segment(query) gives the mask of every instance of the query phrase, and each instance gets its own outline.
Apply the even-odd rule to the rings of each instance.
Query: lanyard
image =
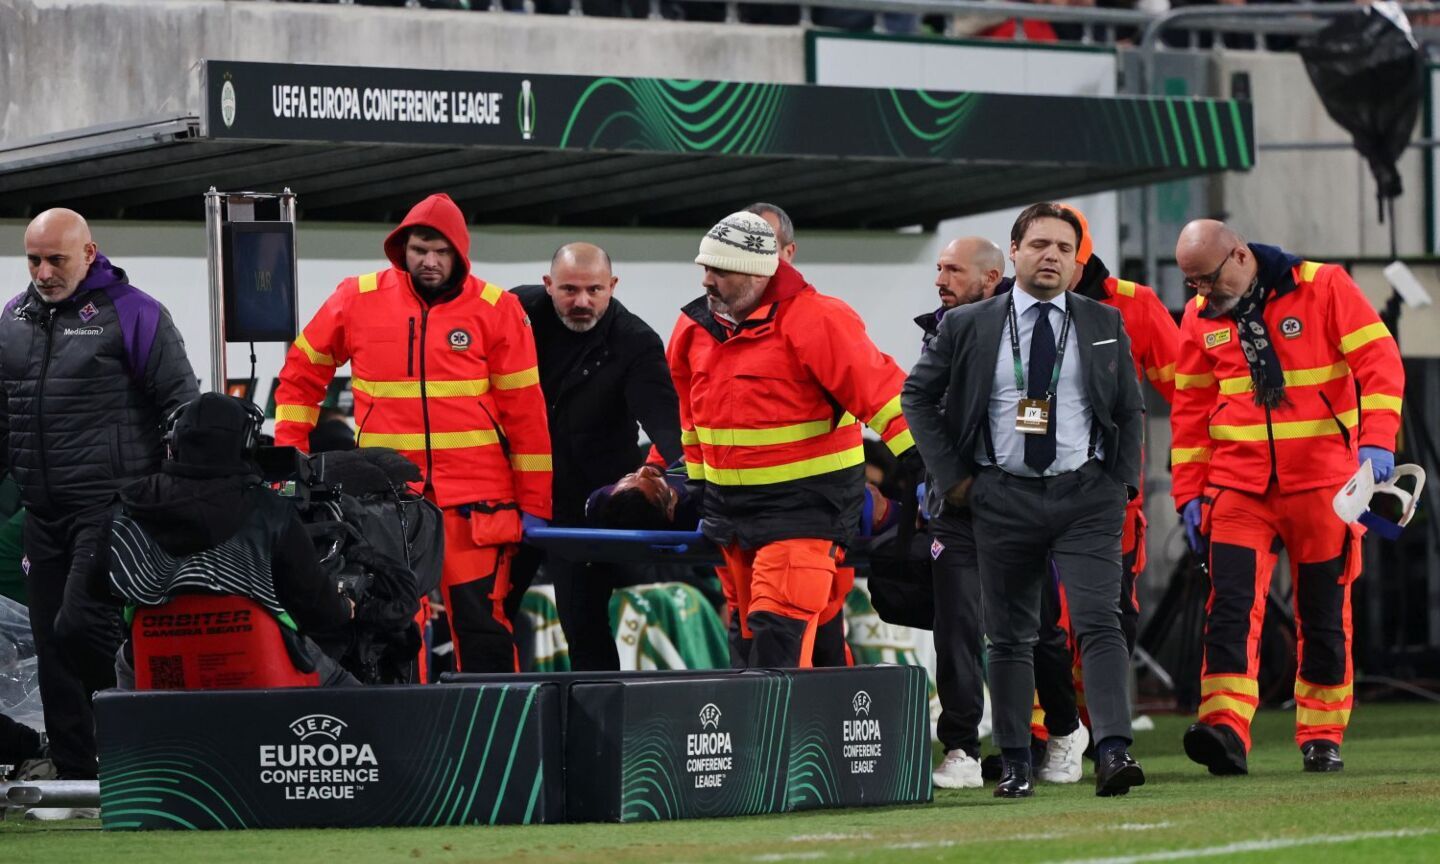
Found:
[[[1026,387],[1020,351],[1020,346],[1013,294],[1009,306],[1010,339],[1012,350],[1016,387],[1023,397],[1026,392]],[[1053,400],[1056,394],[1066,347],[1070,322],[1070,311],[1067,303],[1061,331],[1057,346],[1057,355],[1046,399]]]

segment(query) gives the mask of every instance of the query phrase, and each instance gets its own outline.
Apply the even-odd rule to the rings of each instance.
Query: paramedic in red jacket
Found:
[[[533,523],[551,516],[551,456],[545,409],[529,322],[514,295],[473,275],[469,258],[470,239],[461,211],[447,195],[435,194],[416,205],[383,244],[391,267],[343,280],[298,337],[286,358],[277,395],[276,444],[305,448],[327,386],[339,366],[350,362],[358,428],[357,445],[397,449],[423,470],[423,493],[443,509],[446,541],[441,585],[455,646],[457,669],[476,672],[516,670],[516,656],[503,603],[508,588],[510,559],[522,533],[522,521]]]
[[[1193,548],[1202,553],[1207,539],[1212,586],[1205,632],[1199,716],[1184,738],[1187,755],[1216,774],[1246,774],[1251,724],[1258,701],[1258,644],[1278,539],[1289,554],[1297,624],[1296,735],[1306,771],[1338,771],[1343,765],[1339,750],[1352,708],[1351,584],[1361,571],[1360,528],[1343,523],[1333,511],[1332,497],[1368,458],[1377,481],[1392,476],[1405,377],[1397,345],[1365,296],[1341,266],[1305,261],[1273,246],[1249,243],[1225,223],[1200,219],[1185,226],[1177,243],[1176,260],[1196,298],[1184,310],[1172,416],[1173,495]]]
[[[858,528],[864,492],[864,457],[860,422],[867,424],[898,456],[914,447],[898,399],[905,373],[871,342],[858,315],[842,301],[819,294],[791,265],[780,260],[774,231],[759,215],[741,211],[724,218],[703,237],[696,263],[703,266],[705,295],[685,307],[670,340],[668,354],[680,403],[682,438],[690,480],[703,484],[702,531],[722,548],[727,566],[726,595],[740,616],[742,638],[750,639],[749,666],[809,667],[815,632],[833,590],[837,564]]]

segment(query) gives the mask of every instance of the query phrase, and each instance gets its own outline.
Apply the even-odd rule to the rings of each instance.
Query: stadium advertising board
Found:
[[[826,807],[928,802],[933,799],[928,701],[928,681],[925,669],[916,665],[813,670],[792,676],[789,722],[789,751],[787,809],[800,810]]]
[[[205,136],[217,140],[292,141],[698,154],[1016,162],[1156,168],[1250,167],[1253,155],[1250,107],[1234,100],[1091,97],[709,81],[280,64],[204,60]],[[1066,136],[1010,136],[993,134],[998,128],[1024,128],[1034,116],[1045,116],[1050,127],[1078,130]],[[836,118],[844,118],[845,135],[835,135]]]
[[[559,720],[559,688],[554,685],[517,685],[303,689],[268,691],[101,693],[96,698],[102,820],[104,829],[228,829],[245,828],[526,824],[560,820],[563,806]]]

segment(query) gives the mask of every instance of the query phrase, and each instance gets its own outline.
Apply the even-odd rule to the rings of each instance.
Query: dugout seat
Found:
[[[160,606],[136,608],[131,620],[131,645],[137,690],[258,689],[319,686],[319,674],[299,670],[288,649],[281,626],[269,612],[250,599],[233,595],[183,594]]]

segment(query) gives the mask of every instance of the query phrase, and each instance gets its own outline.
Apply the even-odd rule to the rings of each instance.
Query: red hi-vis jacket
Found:
[[[1173,403],[1179,330],[1171,314],[1150,287],[1111,276],[1104,281],[1105,296],[1095,298],[1120,312],[1126,332],[1130,340],[1138,380],[1149,380],[1168,403]]]
[[[305,449],[327,387],[338,366],[350,362],[360,445],[396,449],[423,469],[428,494],[443,508],[477,502],[516,502],[521,510],[547,519],[551,514],[551,451],[543,396],[540,389],[534,341],[527,319],[515,295],[469,274],[469,236],[459,209],[444,195],[434,195],[417,205],[385,243],[391,269],[344,279],[301,333],[287,355],[276,399],[276,443]],[[405,268],[404,246],[410,226],[426,225],[442,233],[457,251],[456,267],[465,268],[459,288],[427,304],[416,291]]]
[[[1284,371],[1286,402],[1273,410],[1255,404],[1251,377],[1232,316],[1201,319],[1202,297],[1188,304],[1183,318],[1172,411],[1172,493],[1178,508],[1200,495],[1208,484],[1262,494],[1273,484],[1289,492],[1339,485],[1355,473],[1359,445],[1394,450],[1404,391],[1404,371],[1396,343],[1362,292],[1341,267],[1284,257],[1282,274],[1269,283],[1263,318]],[[1280,250],[1253,244],[1259,260]]]
[[[704,296],[686,306],[669,341],[668,356],[680,403],[682,439],[690,479],[704,482],[703,529],[714,540],[752,548],[783,539],[812,538],[847,543],[857,530],[864,489],[862,420],[899,456],[914,445],[899,404],[905,374],[892,358],[876,349],[856,312],[840,300],[819,294],[791,265],[781,262],[758,306],[738,327],[713,317]]]

